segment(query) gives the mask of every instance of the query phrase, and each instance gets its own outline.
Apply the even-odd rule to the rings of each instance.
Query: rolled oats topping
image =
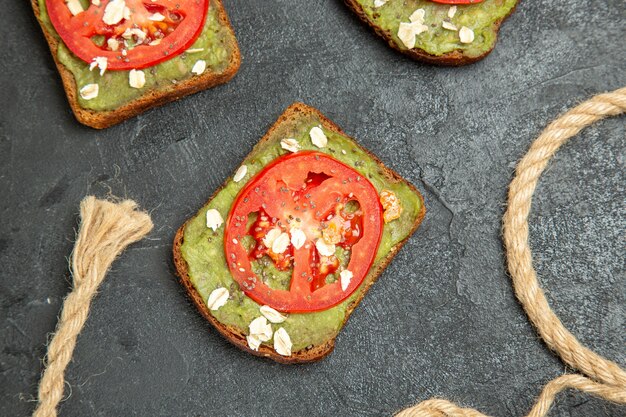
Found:
[[[265,305],[261,307],[260,306],[260,311],[263,316],[267,318],[267,320],[271,322],[272,323],[276,323],[276,324],[284,322],[287,318],[287,317],[271,307]]]
[[[212,229],[214,232],[222,225],[224,221],[220,213],[215,209],[209,209],[206,214],[206,223],[207,227]]]
[[[280,143],[281,144],[281,148],[294,153],[299,151],[300,150],[300,146],[297,140],[292,138],[288,138],[286,139],[282,139]]]
[[[210,310],[215,311],[222,307],[228,300],[229,296],[229,292],[225,287],[221,287],[212,291],[208,298],[207,302],[207,306]]]
[[[274,348],[277,353],[283,356],[291,356],[292,343],[289,335],[285,329],[281,327],[275,332],[274,337]]]

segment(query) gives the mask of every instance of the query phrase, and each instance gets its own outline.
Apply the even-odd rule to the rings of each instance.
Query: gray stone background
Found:
[[[547,381],[569,370],[541,342],[515,299],[505,268],[500,230],[507,188],[516,162],[551,119],[587,97],[626,85],[624,1],[523,1],[503,27],[497,48],[488,59],[467,68],[438,68],[414,63],[388,48],[338,1],[225,1],[242,49],[243,65],[233,82],[159,108],[103,132],[80,126],[72,116],[48,50],[27,1],[2,1],[0,88],[0,416],[27,415],[33,411],[46,339],[54,328],[63,298],[70,289],[67,258],[71,251],[80,200],[87,194],[128,196],[150,211],[157,226],[149,238],[130,248],[114,265],[95,302],[67,372],[66,399],[59,408],[61,416],[385,416],[418,401],[438,395],[497,416],[523,416]],[[339,336],[334,354],[318,364],[286,367],[244,354],[223,340],[197,313],[174,276],[170,253],[174,230],[200,207],[288,105],[298,99],[318,108],[423,191],[429,211],[423,224],[372,289]],[[530,221],[536,267],[551,303],[563,322],[583,343],[624,366],[626,332],[624,118],[614,118],[588,128],[558,153],[539,183]],[[623,416],[626,409],[572,391],[561,395],[550,416]]]

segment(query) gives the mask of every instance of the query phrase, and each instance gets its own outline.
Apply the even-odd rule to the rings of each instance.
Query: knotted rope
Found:
[[[137,210],[137,204],[129,199],[119,203],[101,200],[89,195],[80,204],[81,225],[71,258],[72,264],[73,289],[64,301],[61,316],[54,336],[49,344],[46,361],[47,365],[39,385],[39,403],[33,417],[53,417],[57,415],[56,408],[63,395],[64,387],[64,372],[71,358],[76,344],[76,340],[87,318],[91,301],[115,258],[130,244],[142,239],[153,227],[149,214]]]
[[[550,124],[531,146],[529,151],[517,166],[515,176],[510,186],[508,208],[503,219],[503,231],[509,269],[516,295],[530,319],[545,342],[569,366],[580,371],[587,376],[571,374],[561,376],[549,382],[544,388],[527,417],[544,417],[548,412],[557,394],[568,388],[576,389],[601,398],[626,405],[626,372],[615,363],[586,348],[566,329],[550,307],[538,282],[528,241],[528,218],[533,194],[540,176],[551,158],[564,143],[588,125],[609,116],[619,115],[626,111],[626,87],[613,92],[598,95],[572,109]],[[444,399],[431,399],[401,411],[395,417],[488,417],[474,409],[462,408]]]

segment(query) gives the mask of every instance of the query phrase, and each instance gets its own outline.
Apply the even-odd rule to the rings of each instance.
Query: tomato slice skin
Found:
[[[85,62],[90,63],[97,57],[107,58],[107,70],[119,70],[142,69],[172,58],[183,52],[193,44],[202,31],[209,6],[209,0],[124,0],[130,12],[130,19],[123,19],[115,25],[108,25],[103,22],[106,6],[113,0],[102,0],[98,6],[91,3],[87,9],[73,16],[64,0],[46,0],[47,12],[51,22],[59,36],[72,53]],[[131,48],[125,48],[122,36],[125,31],[137,29],[145,34],[146,39]],[[111,50],[106,42],[112,37],[122,46],[116,50]],[[95,36],[104,37],[104,42],[102,46],[97,45],[91,38]],[[160,21],[154,21],[149,18],[158,11],[164,18]],[[131,40],[139,42],[139,38],[135,37]]]
[[[459,5],[463,5],[480,3],[485,0],[430,0],[436,3],[446,4]]]
[[[257,302],[283,312],[298,313],[326,310],[344,301],[356,290],[365,278],[374,260],[382,235],[382,209],[378,200],[378,192],[366,178],[352,168],[324,153],[302,151],[278,158],[263,169],[240,191],[227,217],[224,239],[224,249],[230,272],[245,294]],[[292,225],[300,229],[306,234],[306,242],[299,248],[289,247],[293,265],[292,276],[289,290],[273,289],[264,283],[253,271],[249,253],[242,243],[242,238],[250,234],[247,223],[250,214],[261,211],[281,227],[283,232],[289,232]],[[343,291],[339,279],[331,283],[320,283],[319,279],[313,280],[315,266],[311,262],[319,257],[315,243],[321,236],[325,222],[334,220],[334,210],[349,201],[357,201],[363,218],[358,240],[350,241],[350,259],[346,267],[353,275],[347,288]],[[307,178],[310,173],[322,174],[326,177],[321,183],[307,186]]]

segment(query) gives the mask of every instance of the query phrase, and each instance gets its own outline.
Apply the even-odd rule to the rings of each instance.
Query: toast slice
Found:
[[[366,23],[393,48],[415,60],[435,65],[450,66],[460,66],[470,64],[485,58],[495,47],[499,30],[502,23],[514,10],[519,0],[485,0],[481,3],[454,6],[433,2],[429,0],[388,0],[381,5],[375,6],[375,0],[344,0],[346,4],[362,21]],[[418,9],[424,10],[422,23],[425,25],[423,31],[415,36],[416,41],[414,46],[406,45],[399,37],[400,24],[418,20],[410,18]],[[470,29],[472,41],[468,43],[465,35],[462,42],[459,30],[464,27]]]
[[[219,26],[221,47],[226,51],[226,55],[218,68],[207,67],[201,75],[182,77],[168,83],[161,83],[137,93],[125,100],[111,108],[90,108],[91,102],[86,102],[80,97],[76,76],[69,67],[63,64],[71,62],[72,66],[82,64],[86,67],[89,66],[69,52],[55,31],[47,16],[46,11],[41,8],[46,6],[44,0],[31,0],[32,7],[46,39],[63,84],[70,106],[77,120],[82,124],[98,129],[107,128],[139,114],[149,109],[181,98],[185,96],[229,81],[238,71],[241,61],[240,53],[233,29],[223,6],[221,0],[210,0],[209,12],[206,19],[214,19],[214,23]],[[128,80],[128,71],[115,71],[124,74]],[[150,70],[154,67],[147,67],[144,71]],[[94,77],[98,70],[93,70]],[[111,71],[104,75],[110,75]]]
[[[208,230],[204,224],[206,212],[216,199],[228,194],[232,205],[238,190],[244,187],[229,179],[214,194],[201,210],[178,229],[173,242],[173,261],[181,283],[200,313],[229,341],[244,351],[282,363],[302,363],[320,360],[333,351],[335,338],[352,312],[398,251],[420,224],[425,214],[422,196],[414,187],[391,169],[383,165],[378,158],[346,136],[340,128],[315,109],[301,103],[295,103],[284,112],[244,160],[248,167],[261,159],[265,161],[257,170],[261,169],[272,160],[262,156],[269,149],[280,148],[280,140],[289,137],[306,137],[311,126],[320,126],[329,137],[328,152],[338,159],[345,153],[331,147],[334,139],[341,137],[350,144],[350,151],[359,157],[363,164],[357,163],[353,165],[375,170],[376,182],[385,187],[396,187],[404,192],[404,196],[410,196],[411,201],[407,201],[401,217],[393,230],[400,235],[390,238],[384,251],[379,247],[377,258],[366,277],[354,294],[341,304],[321,313],[289,314],[293,316],[312,315],[306,318],[325,320],[324,314],[334,314],[333,309],[338,309],[338,328],[316,342],[296,349],[296,340],[291,356],[281,356],[270,346],[262,344],[258,350],[251,350],[246,341],[247,325],[252,316],[242,323],[231,319],[235,314],[218,317],[221,310],[211,311],[207,306],[208,293],[217,286],[206,282],[213,278],[202,269],[203,263],[221,262],[228,272],[223,253],[223,233],[215,235],[208,231],[208,235],[202,229]],[[198,241],[212,240],[213,236],[221,243],[221,259],[217,259],[220,255],[220,249],[211,254],[185,248],[188,238],[192,246]],[[244,295],[250,305],[261,307]],[[387,233],[391,235],[390,230],[383,229],[383,242]],[[227,209],[230,204],[221,204],[221,209]],[[226,280],[222,285],[228,286],[229,271]]]

